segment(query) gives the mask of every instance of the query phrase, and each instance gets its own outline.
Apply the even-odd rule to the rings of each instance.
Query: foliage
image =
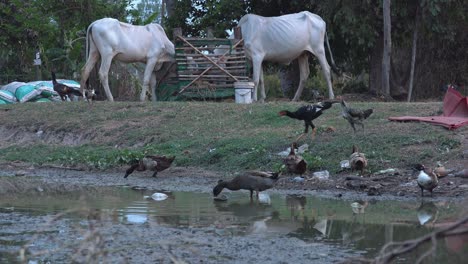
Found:
[[[241,16],[245,14],[248,7],[248,1],[214,0],[186,0],[182,1],[176,1],[175,6],[176,13],[168,19],[167,27],[172,28],[180,27],[183,31],[183,34],[189,36],[206,36],[206,29],[209,27],[213,28],[214,37],[227,37],[227,34],[226,30],[230,30],[236,26]]]
[[[84,0],[62,1],[44,0],[32,1],[10,0],[0,2],[0,50],[0,65],[2,69],[2,74],[11,75],[22,81],[33,80],[32,62],[36,52],[40,51],[43,64],[42,68],[45,76],[49,76],[52,69],[56,70],[59,79],[64,75],[70,76],[79,70],[84,62],[84,37],[86,28],[92,21],[105,17],[112,17],[120,19],[125,19],[128,0]],[[0,76],[0,82],[9,81],[6,76]]]
[[[276,16],[306,10],[317,14],[323,18],[327,24],[327,32],[338,67],[349,75],[370,74],[376,65],[371,65],[373,54],[382,54],[379,50],[382,36],[382,2],[369,0],[355,1],[329,0],[241,0],[237,1],[225,0],[184,0],[174,1],[174,9],[171,16],[164,20],[160,16],[160,3],[156,0],[147,0],[136,2],[129,0],[76,0],[64,1],[42,0],[29,1],[13,0],[1,0],[0,5],[0,83],[5,83],[15,80],[27,81],[35,79],[35,69],[32,63],[36,53],[40,51],[43,64],[41,68],[43,76],[49,76],[51,69],[55,69],[59,78],[78,78],[79,71],[84,63],[85,45],[84,37],[87,26],[93,21],[105,17],[111,17],[137,24],[164,21],[169,36],[172,28],[181,27],[185,35],[201,37],[206,36],[206,29],[211,26],[216,37],[226,37],[229,30],[236,26],[239,19],[246,13],[252,13],[268,16]],[[416,59],[415,97],[431,97],[438,92],[437,87],[452,82],[460,86],[466,85],[468,66],[464,44],[468,39],[468,6],[464,0],[424,0],[414,1],[394,0],[391,5],[393,46],[392,59],[393,67],[401,74],[407,75],[408,52],[411,48],[411,43],[417,9],[421,18],[418,51]],[[312,68],[312,76],[321,74]],[[311,59],[311,64],[316,65],[315,61]]]
[[[136,25],[145,25],[151,23],[161,23],[160,14],[161,5],[159,0],[140,0],[134,7],[134,4],[130,4],[129,15],[129,23]]]

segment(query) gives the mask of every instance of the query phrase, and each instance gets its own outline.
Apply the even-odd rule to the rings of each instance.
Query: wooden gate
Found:
[[[176,52],[175,56],[177,67],[177,89],[175,94],[191,98],[220,98],[234,95],[234,83],[241,81],[248,81],[248,68],[239,29],[235,30],[237,32],[234,39],[223,39],[210,37],[206,38],[195,38],[182,36],[181,29],[176,28],[174,31],[174,40]]]

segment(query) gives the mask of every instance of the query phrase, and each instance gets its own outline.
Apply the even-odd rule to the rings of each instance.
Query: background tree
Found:
[[[183,27],[184,35],[204,37],[206,27],[213,26],[215,37],[227,37],[226,29],[232,29],[244,14],[251,13],[267,16],[276,16],[306,10],[320,15],[327,24],[327,32],[337,65],[352,80],[339,83],[335,77],[334,86],[337,93],[358,92],[382,93],[383,15],[383,1],[303,0],[163,0],[164,6],[158,6],[158,0],[143,1],[138,5],[129,0],[76,0],[64,1],[42,0],[29,1],[15,0],[0,0],[0,84],[15,80],[26,81],[34,79],[33,59],[37,50],[41,50],[43,76],[50,76],[50,68],[56,68],[58,77],[79,79],[79,71],[85,61],[85,30],[92,21],[105,17],[111,17],[141,25],[147,20],[154,21],[154,14],[163,8],[164,26],[171,39],[173,27]],[[467,93],[468,51],[465,46],[468,40],[468,7],[465,0],[425,0],[415,1],[393,0],[390,6],[392,46],[390,65],[390,95],[398,99],[407,99],[411,73],[411,58],[414,53],[413,98],[439,97],[445,92],[441,88],[450,82],[458,85],[463,92]],[[298,74],[293,63],[289,68],[266,63],[267,73],[274,77],[280,68],[285,95],[292,94],[297,86]],[[318,73],[316,60],[311,58],[311,76]],[[115,82],[124,89],[127,82]],[[94,85],[98,84],[97,78],[92,78]],[[125,74],[123,67],[117,72]],[[417,38],[413,38],[417,27]],[[413,53],[413,47],[417,47],[417,52]]]
[[[384,32],[383,57],[382,60],[382,90],[385,95],[390,95],[390,70],[391,48],[392,48],[391,41],[391,20],[390,9],[391,3],[390,5],[391,0],[383,0],[383,10]]]
[[[104,17],[125,18],[128,1],[94,0],[75,0],[65,1],[43,0],[30,1],[12,0],[0,0],[0,25],[0,63],[1,71],[0,82],[4,83],[14,80],[28,81],[34,79],[32,62],[38,48],[41,52],[43,76],[50,76],[50,70],[54,69],[59,77],[78,78],[78,72],[84,63],[85,43],[84,37],[87,26],[94,20]]]

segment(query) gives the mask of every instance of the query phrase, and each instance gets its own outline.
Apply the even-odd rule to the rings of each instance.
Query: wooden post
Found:
[[[174,41],[178,39],[179,36],[182,36],[182,28],[174,28],[173,31],[173,37]]]
[[[208,27],[206,31],[207,31],[207,38],[214,38],[213,28],[212,27]]]
[[[242,37],[242,32],[240,27],[235,27],[234,30],[234,38],[237,39],[241,39]]]

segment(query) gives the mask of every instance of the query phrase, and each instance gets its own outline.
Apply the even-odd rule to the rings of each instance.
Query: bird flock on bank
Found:
[[[364,131],[364,121],[372,115],[374,109],[363,109],[351,108],[347,102],[342,99],[324,101],[313,104],[308,104],[300,107],[295,111],[283,110],[279,112],[279,115],[303,121],[305,126],[304,132],[291,144],[290,152],[283,160],[284,166],[289,173],[303,175],[307,170],[307,163],[303,157],[294,152],[298,147],[297,142],[307,135],[310,129],[312,130],[311,139],[315,138],[316,128],[312,121],[322,115],[324,111],[331,108],[335,103],[341,103],[341,115],[349,124],[356,134],[356,124],[360,125]],[[218,184],[213,188],[213,194],[216,199],[224,188],[234,191],[241,190],[249,190],[251,200],[255,191],[257,199],[260,192],[271,188],[274,186],[282,172],[273,172],[251,171],[235,177],[229,181],[219,180]],[[156,177],[158,173],[170,167],[176,156],[171,157],[152,155],[148,155],[143,158],[131,161],[124,177],[126,178],[135,171],[153,171],[153,177]],[[437,187],[439,177],[443,177],[447,175],[447,171],[441,165],[433,169],[429,169],[421,164],[417,164],[414,169],[418,171],[417,179],[417,183],[421,190],[421,196],[424,196],[424,190],[428,191],[432,194],[433,189]],[[64,102],[71,96],[81,96],[89,102],[96,99],[96,94],[94,89],[86,89],[83,94],[78,90],[61,83],[57,82],[55,73],[52,70],[51,74],[52,78],[53,88],[59,95]],[[352,172],[359,171],[361,176],[363,176],[368,163],[364,153],[361,153],[356,145],[353,145],[352,153],[349,158],[349,165]],[[217,200],[225,200],[222,197]]]
[[[349,124],[356,134],[356,124],[360,125],[364,131],[364,121],[374,113],[373,109],[363,109],[353,108],[342,98],[334,100],[330,100],[302,106],[293,112],[286,110],[279,111],[279,116],[284,116],[303,121],[305,126],[304,132],[292,143],[288,155],[282,159],[283,165],[278,172],[260,171],[248,171],[229,180],[219,180],[213,190],[214,199],[218,201],[224,201],[228,198],[219,195],[224,188],[233,191],[242,190],[246,190],[250,191],[250,198],[253,199],[255,193],[258,200],[259,193],[273,187],[285,170],[289,173],[302,176],[307,170],[307,162],[297,151],[298,147],[297,142],[306,136],[310,128],[312,131],[311,138],[314,139],[316,132],[316,128],[312,121],[322,115],[325,110],[329,109],[335,104],[341,104],[341,115]],[[126,178],[134,171],[153,171],[153,177],[156,177],[157,173],[162,171],[170,167],[176,157],[156,156],[148,155],[140,159],[133,160],[126,172],[124,178]],[[428,191],[432,194],[433,189],[438,186],[438,178],[446,176],[448,173],[443,166],[439,166],[434,169],[428,169],[421,164],[417,164],[414,169],[420,173],[416,176],[416,181],[421,190],[421,196],[424,196],[424,190]],[[356,170],[361,177],[365,175],[365,171],[368,165],[368,161],[364,153],[360,152],[358,146],[353,145],[349,158],[349,167],[353,173]]]

